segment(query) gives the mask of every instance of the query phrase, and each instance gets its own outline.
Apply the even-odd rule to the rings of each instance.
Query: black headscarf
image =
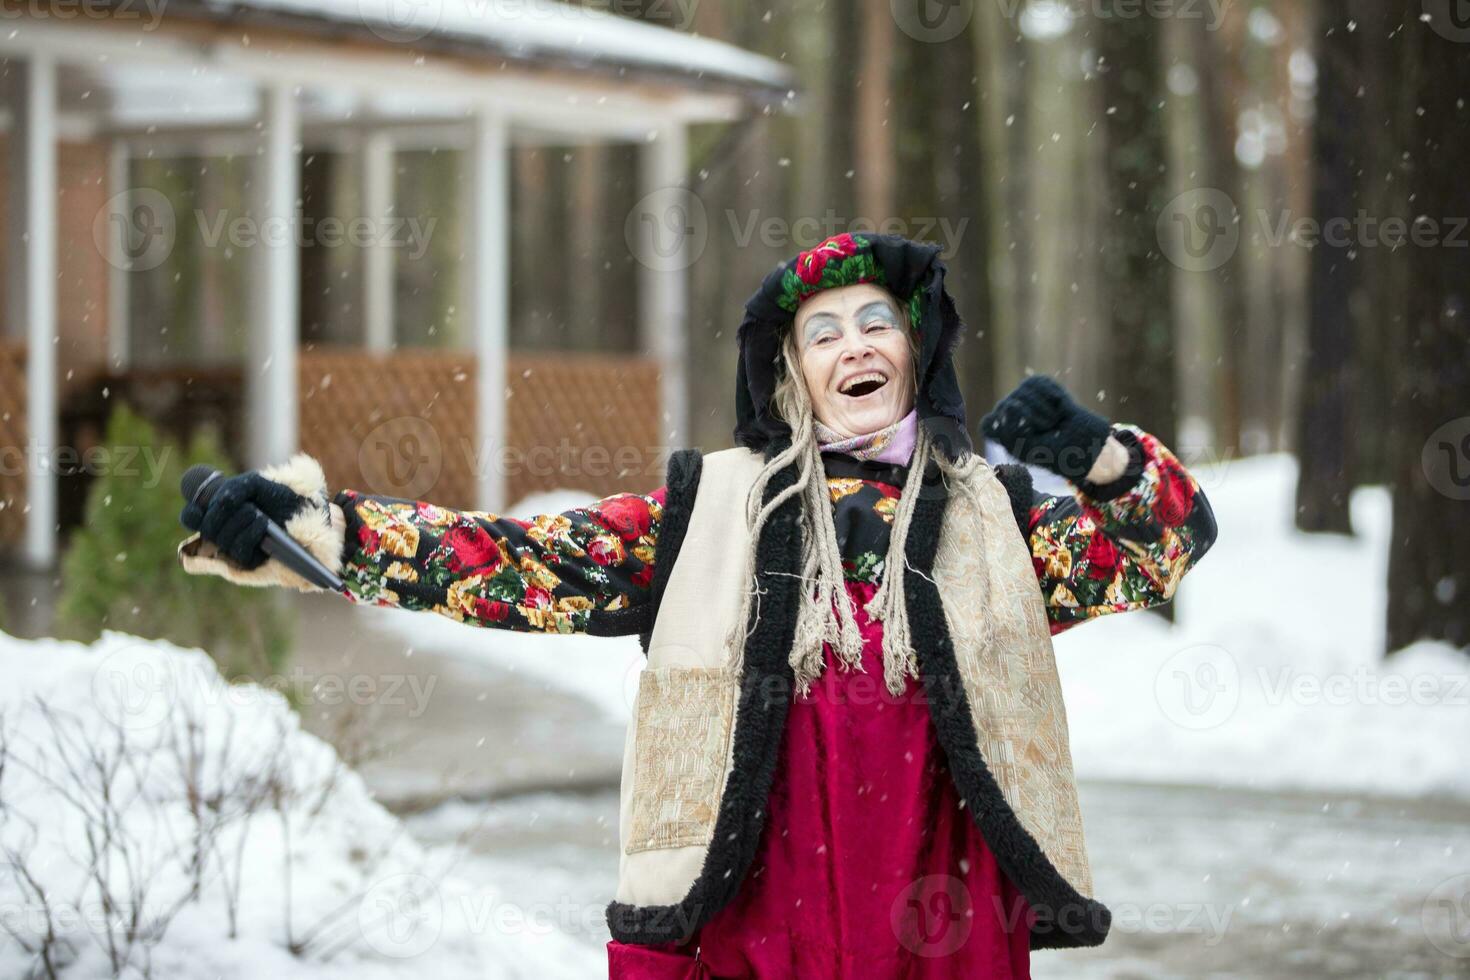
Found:
[[[944,282],[946,270],[938,245],[911,241],[895,235],[840,234],[778,266],[746,304],[745,317],[738,331],[737,422],[734,434],[737,444],[771,456],[776,444],[789,441],[791,428],[773,413],[772,399],[781,368],[781,345],[802,300],[822,290],[865,282],[882,286],[907,306],[912,327],[919,335],[916,408],[920,422],[929,432],[936,447],[952,460],[973,450],[951,354],[964,335],[964,326]]]

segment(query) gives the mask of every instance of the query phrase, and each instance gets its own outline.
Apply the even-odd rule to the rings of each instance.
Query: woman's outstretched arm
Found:
[[[487,627],[551,633],[586,632],[593,612],[614,612],[635,608],[648,600],[665,492],[661,489],[647,495],[624,493],[558,514],[519,519],[478,511],[455,511],[428,503],[341,490],[333,498],[347,520],[341,571],[350,601],[436,612],[459,621]]]
[[[1129,454],[1121,475],[1105,484],[1078,481],[1074,495],[1055,496],[1035,493],[1029,514],[1031,554],[1054,634],[1102,615],[1152,607],[1170,601],[1181,579],[1206,552],[1217,536],[1213,513],[1197,482],[1166,447],[1151,435],[1133,426],[1113,426],[1111,435]]]

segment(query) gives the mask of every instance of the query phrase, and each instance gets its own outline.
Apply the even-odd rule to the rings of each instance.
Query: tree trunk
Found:
[[[1350,296],[1361,271],[1353,243],[1327,234],[1313,246],[1310,257],[1310,307],[1296,436],[1299,472],[1296,490],[1296,527],[1307,532],[1352,533],[1349,506],[1351,462],[1348,392],[1353,343]],[[1313,216],[1321,229],[1353,217],[1357,210],[1356,175],[1361,165],[1356,150],[1362,145],[1356,92],[1360,34],[1348,29],[1349,14],[1324,3],[1317,33],[1318,93],[1313,138]]]
[[[1111,215],[1102,267],[1113,288],[1110,301],[1111,343],[1106,409],[1114,419],[1142,424],[1168,444],[1173,442],[1177,423],[1169,264],[1160,252],[1155,224],[1166,203],[1166,183],[1162,179],[1165,157],[1161,40],[1158,23],[1143,17],[1100,17],[1091,22],[1101,56]]]
[[[1199,98],[1204,120],[1204,152],[1207,169],[1202,184],[1221,190],[1244,212],[1245,190],[1236,150],[1242,99],[1247,87],[1243,74],[1243,11],[1237,6],[1221,12],[1226,21],[1219,30],[1210,31],[1205,21],[1188,22],[1199,86]],[[1246,303],[1249,264],[1241,254],[1212,274],[1219,315],[1218,366],[1215,385],[1219,401],[1214,416],[1216,450],[1226,459],[1239,453],[1241,435],[1242,355],[1248,317]]]
[[[1465,393],[1470,390],[1470,251],[1464,247],[1463,217],[1470,214],[1470,187],[1456,163],[1470,155],[1470,106],[1464,99],[1470,88],[1470,61],[1463,46],[1436,32],[1453,26],[1421,22],[1418,4],[1403,4],[1409,9],[1401,28],[1399,77],[1412,85],[1414,111],[1406,112],[1410,136],[1401,143],[1409,165],[1408,188],[1420,241],[1407,244],[1406,328],[1399,344],[1400,367],[1392,420],[1394,446],[1393,523],[1388,574],[1387,645],[1390,652],[1418,640],[1443,640],[1455,646],[1470,645],[1470,479],[1470,420]]]

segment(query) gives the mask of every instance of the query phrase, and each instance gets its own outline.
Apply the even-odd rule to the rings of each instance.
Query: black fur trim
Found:
[[[796,624],[801,549],[800,496],[794,496],[770,517],[757,545],[758,580],[762,593],[759,619],[752,613],[752,628],[746,643],[733,738],[733,756],[710,845],[702,870],[686,896],[677,905],[637,906],[614,901],[606,909],[610,935],[619,942],[645,944],[686,941],[735,896],[755,855],[765,823],[767,805],[794,686],[788,658]],[[766,499],[795,482],[795,465],[778,473],[769,483]]]
[[[1007,492],[1014,517],[1023,539],[1030,540],[1030,514],[1035,495],[1032,474],[1026,466],[1021,464],[1002,464],[995,467],[993,472]]]
[[[613,611],[594,611],[589,618],[587,633],[596,636],[615,636],[639,634],[641,646],[646,654],[659,606],[671,571],[686,534],[702,470],[702,455],[698,449],[674,451],[669,460],[665,483],[666,495],[658,531],[653,578],[650,583],[650,600],[631,608]]]
[[[914,511],[906,548],[910,566],[906,580],[907,608],[920,671],[940,743],[944,749],[955,785],[1003,871],[1024,895],[1035,918],[1031,930],[1030,945],[1036,949],[1101,945],[1111,924],[1111,912],[1100,903],[1079,894],[1056,869],[1007,803],[981,753],[938,590],[932,582],[932,569],[946,501],[945,489],[935,470],[926,475],[924,492]]]

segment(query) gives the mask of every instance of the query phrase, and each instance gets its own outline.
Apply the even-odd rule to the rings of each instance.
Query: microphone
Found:
[[[344,581],[286,533],[284,529],[267,517],[266,535],[261,544],[262,550],[270,557],[277,560],[313,585],[338,592],[345,588]],[[181,480],[180,489],[185,500],[206,509],[223,475],[207,465],[200,464],[188,468]]]

